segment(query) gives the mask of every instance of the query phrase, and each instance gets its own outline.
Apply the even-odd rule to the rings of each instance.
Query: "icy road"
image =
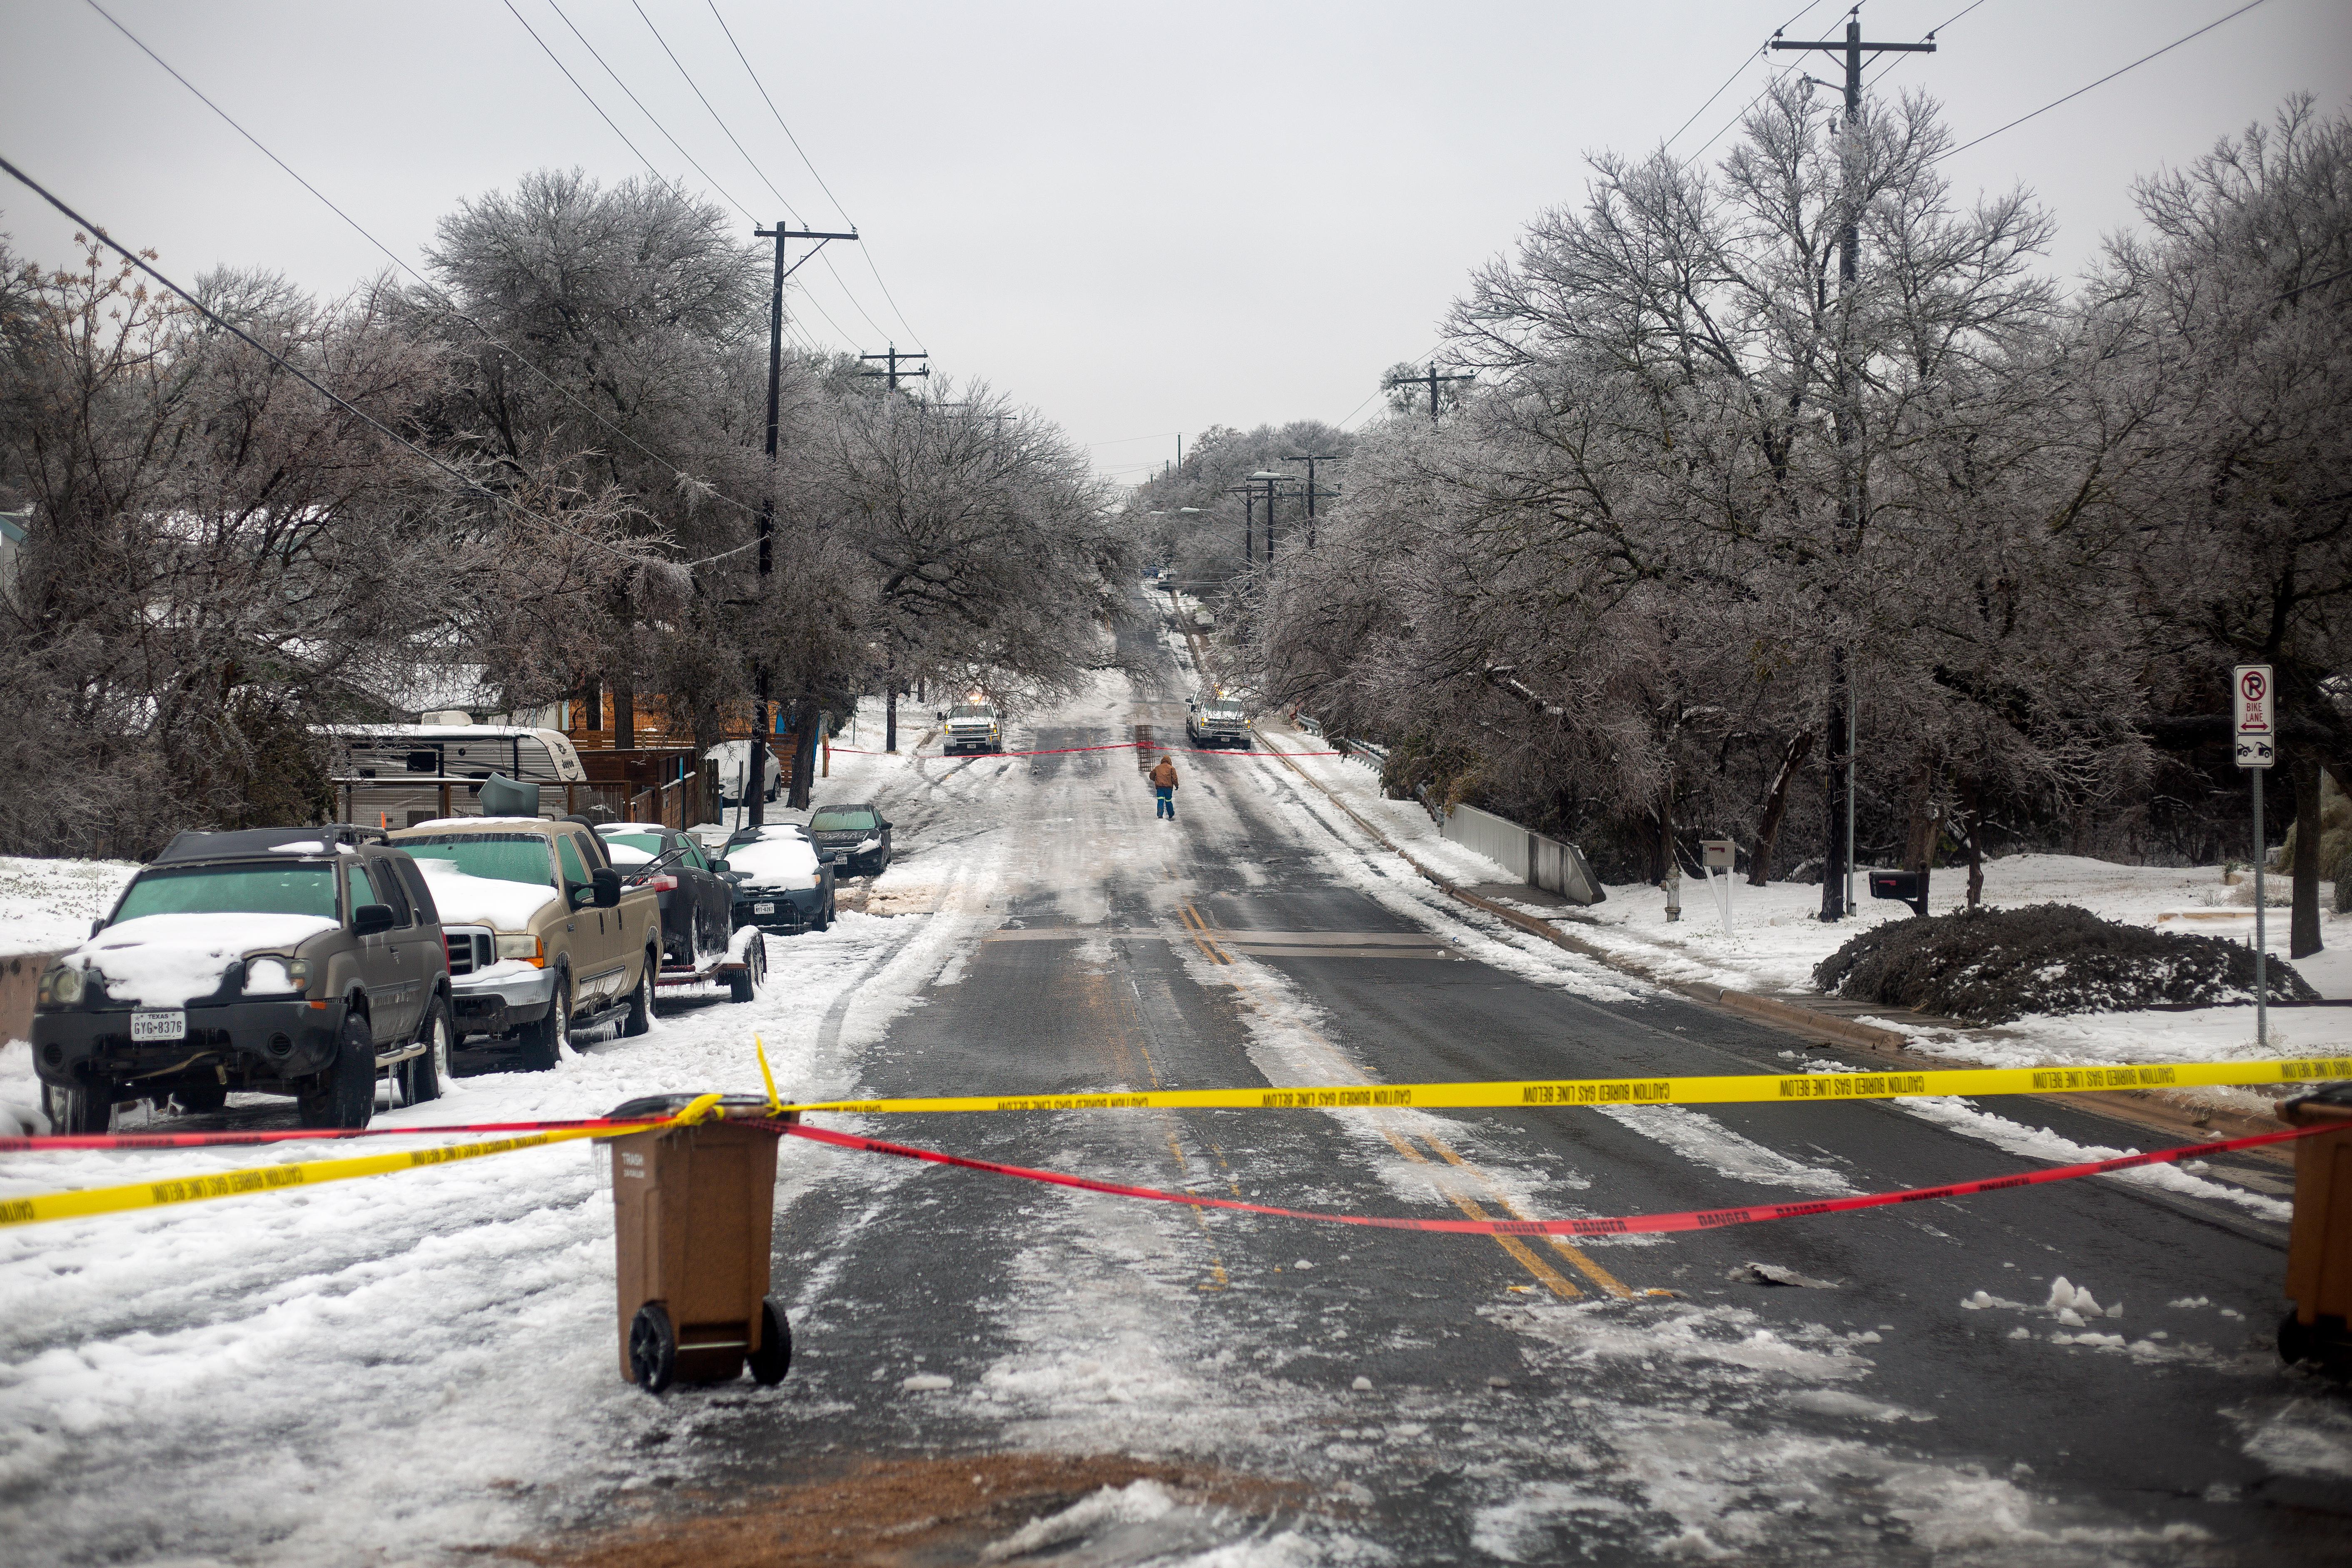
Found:
[[[520,1550],[536,1562],[950,1561],[1253,1563],[1622,1561],[2254,1563],[2343,1561],[2352,1532],[2352,1408],[2341,1389],[2279,1369],[2272,1351],[2284,1231],[2274,1199],[2179,1173],[1614,1245],[1361,1232],[1107,1198],[786,1142],[776,1232],[777,1277],[798,1346],[790,1380],[645,1396],[616,1376],[609,1195],[594,1159],[572,1146],[313,1191],[0,1233],[0,1537],[8,1563],[408,1563]],[[883,801],[902,858],[830,931],[773,944],[772,984],[753,1005],[669,998],[648,1037],[594,1037],[551,1074],[478,1073],[392,1123],[594,1114],[641,1092],[755,1087],[755,1028],[795,1098],[1795,1070],[1825,1052],[1632,982],[1453,906],[1276,760],[1182,752],[1178,823],[1158,823],[1131,751],[1021,758],[843,759],[831,795]],[[1291,1206],[1440,1216],[1618,1214],[1923,1185],[2157,1139],[2062,1106],[2003,1102],[1528,1112],[1161,1112],[830,1119],[834,1125],[986,1157]],[[1017,749],[1181,736],[1184,673],[1140,622],[1121,638],[1137,669],[1009,739]],[[0,1194],[304,1157],[285,1149],[0,1162]],[[218,1121],[272,1123],[283,1108],[255,1100]]]

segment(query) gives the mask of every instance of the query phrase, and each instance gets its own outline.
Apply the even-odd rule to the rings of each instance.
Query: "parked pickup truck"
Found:
[[[430,821],[392,834],[392,841],[414,858],[441,911],[457,1037],[513,1053],[526,1070],[544,1070],[557,1064],[574,1030],[624,1017],[623,1034],[639,1037],[649,1030],[663,938],[658,895],[648,887],[627,888],[584,818],[464,817]]]
[[[417,867],[374,828],[335,826],[183,833],[133,879],[89,940],[42,974],[31,1033],[35,1063],[53,1132],[85,1134],[109,1131],[117,1105],[169,1098],[188,1111],[217,1111],[232,1090],[292,1094],[304,1126],[361,1128],[371,1120],[379,1076],[393,1075],[408,1104],[438,1097],[452,1040],[448,971],[436,904]]]

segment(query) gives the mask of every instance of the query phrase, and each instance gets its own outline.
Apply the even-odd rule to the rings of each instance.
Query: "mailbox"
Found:
[[[1908,904],[1917,915],[1924,917],[1927,911],[1929,876],[1928,871],[1874,870],[1867,874],[1872,898],[1898,900]]]
[[[1727,838],[1701,839],[1702,865],[1705,869],[1730,871],[1736,869],[1734,840]]]

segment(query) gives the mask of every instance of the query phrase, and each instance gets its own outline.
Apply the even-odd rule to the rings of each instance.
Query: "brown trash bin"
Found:
[[[2297,1140],[2294,1206],[2285,1275],[2285,1294],[2294,1305],[2280,1325],[2277,1346],[2285,1362],[2316,1361],[2339,1370],[2352,1369],[2352,1082],[2335,1084],[2281,1104],[2276,1114],[2296,1127],[2332,1123],[2339,1130]]]
[[[623,1377],[657,1394],[674,1381],[717,1382],[737,1377],[748,1363],[757,1382],[772,1386],[786,1375],[792,1351],[783,1310],[769,1299],[777,1132],[715,1117],[691,1125],[653,1130],[612,1140],[621,1365]],[[698,1097],[669,1095],[630,1100],[609,1113],[615,1120],[674,1114]],[[719,1109],[734,1119],[765,1115],[765,1100],[730,1098]]]

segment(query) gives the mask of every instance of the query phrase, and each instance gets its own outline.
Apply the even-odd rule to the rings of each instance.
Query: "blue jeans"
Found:
[[[1175,814],[1172,800],[1172,786],[1155,786],[1157,817],[1174,819]]]

